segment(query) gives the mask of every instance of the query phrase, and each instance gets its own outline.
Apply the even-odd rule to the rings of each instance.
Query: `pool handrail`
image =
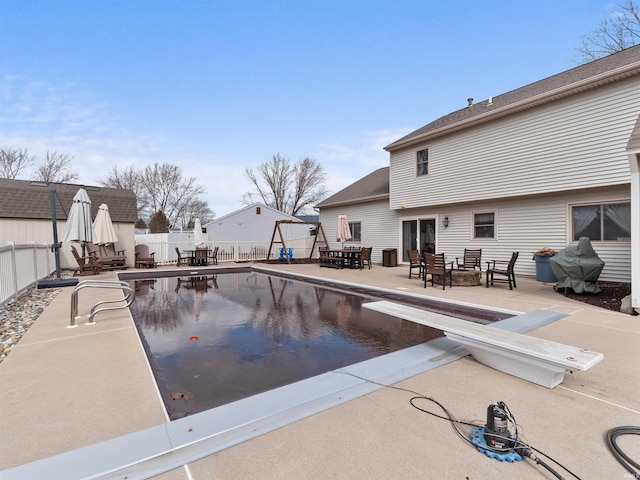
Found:
[[[118,289],[124,291],[123,298],[119,299],[98,301],[91,309],[89,315],[89,320],[85,325],[95,325],[94,318],[98,313],[109,310],[127,308],[132,304],[135,299],[135,293],[128,282],[117,280],[86,280],[80,282],[75,286],[71,296],[71,308],[70,325],[66,328],[73,328],[77,327],[76,320],[83,316],[78,315],[78,295],[80,290],[84,288],[101,288]],[[125,304],[111,307],[98,308],[98,306],[109,303],[117,303],[125,301]]]

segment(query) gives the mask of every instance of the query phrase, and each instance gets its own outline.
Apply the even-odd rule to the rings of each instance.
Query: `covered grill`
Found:
[[[554,256],[549,259],[549,263],[554,274],[557,279],[556,290],[562,288],[570,288],[576,293],[581,293],[585,292],[596,293],[601,292],[597,282],[599,276],[605,264],[598,256],[594,250],[588,237],[581,237],[577,246],[571,246],[567,247]]]

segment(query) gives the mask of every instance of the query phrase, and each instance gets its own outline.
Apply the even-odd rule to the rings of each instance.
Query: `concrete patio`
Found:
[[[553,291],[552,285],[518,276],[518,287],[511,292],[506,285],[442,288],[424,287],[417,278],[408,279],[408,266],[386,267],[376,265],[370,270],[334,270],[312,265],[267,265],[274,269],[391,289],[403,292],[521,312],[544,310],[561,313],[567,316],[528,334],[604,353],[604,360],[588,371],[566,375],[564,382],[554,389],[545,388],[485,367],[468,356],[400,382],[394,385],[436,399],[462,421],[484,423],[487,405],[500,400],[507,404],[515,416],[526,441],[585,479],[631,478],[609,451],[604,437],[609,429],[625,425],[640,425],[640,319],[568,299]],[[118,310],[98,315],[96,325],[68,329],[72,288],[64,288],[0,365],[0,479],[24,478],[33,462],[135,432],[165,425],[166,417],[139,340],[128,311]],[[530,461],[510,463],[488,458],[459,438],[448,423],[413,408],[408,401],[416,394],[392,388],[382,388],[349,401],[153,477],[160,479],[343,479],[436,478],[440,479],[553,478],[550,473]],[[93,290],[90,295],[80,295],[80,312],[86,313],[97,300],[118,297],[115,292]],[[621,437],[618,444],[637,462],[640,458],[640,437]],[[441,414],[433,403],[423,402],[423,408]],[[146,478],[135,474],[103,478]],[[115,279],[116,273],[104,273],[100,279]],[[572,476],[546,461],[567,478]]]

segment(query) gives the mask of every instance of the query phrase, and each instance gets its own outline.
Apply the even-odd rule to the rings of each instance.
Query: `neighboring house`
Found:
[[[54,240],[50,193],[52,189],[56,191],[55,206],[57,230],[59,239],[66,224],[66,216],[69,212],[75,195],[80,188],[85,188],[92,202],[92,219],[97,214],[98,208],[102,203],[107,204],[112,221],[119,238],[116,246],[118,250],[126,250],[127,261],[130,265],[134,265],[134,225],[137,219],[136,197],[132,190],[54,183],[47,184],[42,182],[6,179],[0,178],[0,246],[6,245],[10,242],[17,244],[52,244]],[[76,268],[77,264],[71,253],[70,244],[63,244],[60,253],[62,268]]]
[[[378,170],[317,205],[328,236],[335,238],[332,225],[339,214],[346,214],[351,222],[360,222],[362,243],[374,246],[374,260],[383,248],[397,248],[399,261],[407,261],[406,250],[415,248],[443,252],[451,259],[462,255],[465,248],[482,248],[482,262],[492,259],[508,259],[513,251],[520,251],[515,273],[535,275],[533,253],[544,247],[559,249],[576,244],[580,237],[589,236],[597,253],[606,263],[600,279],[631,282],[632,228],[637,241],[638,206],[630,213],[632,196],[638,202],[638,178],[635,172],[632,194],[632,169],[637,173],[640,150],[640,46],[636,46],[501,95],[476,103],[469,99],[468,106],[434,121],[385,147],[390,154],[387,191],[380,178],[387,169]],[[367,191],[367,179],[373,180],[371,191]]]
[[[263,204],[256,203],[245,207],[203,225],[206,230],[208,239],[215,242],[226,241],[238,241],[269,242],[272,238],[277,220],[285,221],[300,222],[296,217],[284,213]],[[283,234],[288,238],[299,238],[308,236],[312,225],[303,224],[299,225],[282,225]]]

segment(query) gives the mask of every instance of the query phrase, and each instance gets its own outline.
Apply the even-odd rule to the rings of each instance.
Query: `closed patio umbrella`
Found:
[[[85,247],[86,243],[94,243],[96,240],[96,236],[91,218],[91,201],[85,189],[81,187],[74,197],[73,202],[67,220],[65,227],[61,236],[61,242],[81,242],[84,256],[85,254]]]
[[[352,235],[349,227],[348,220],[346,215],[338,215],[338,222],[336,238],[337,241],[343,243],[348,240],[352,238]]]
[[[194,243],[196,247],[205,243],[205,239],[204,238],[200,219],[196,217],[194,227]]]
[[[98,245],[115,244],[118,240],[117,234],[113,226],[108,207],[106,204],[101,204],[98,210],[98,212],[93,223],[94,230],[96,236],[95,241]]]

